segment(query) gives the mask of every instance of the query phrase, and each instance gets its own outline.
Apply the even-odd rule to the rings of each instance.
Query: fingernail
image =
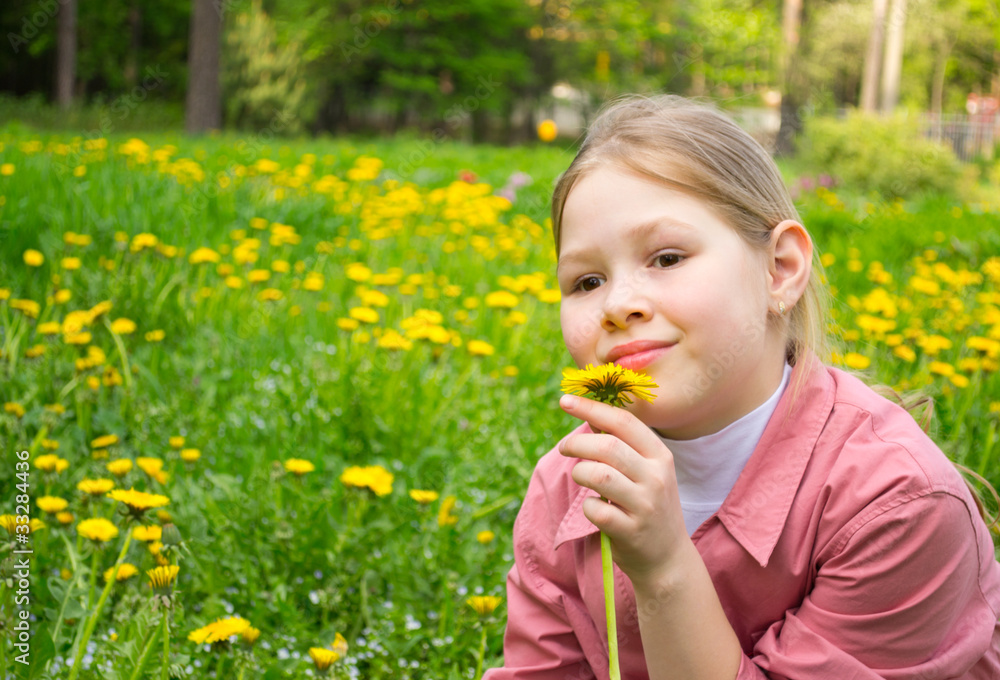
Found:
[[[560,402],[560,406],[566,410],[573,410],[577,403],[577,398],[572,395],[566,394],[561,397]]]

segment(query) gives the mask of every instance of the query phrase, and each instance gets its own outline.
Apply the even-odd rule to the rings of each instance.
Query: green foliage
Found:
[[[888,198],[913,196],[919,193],[954,193],[961,174],[959,163],[949,148],[921,136],[915,122],[902,117],[878,117],[852,112],[845,119],[815,118],[808,122],[802,146],[803,162],[834,177],[839,181],[857,190],[875,192]]]
[[[276,120],[282,122],[282,131],[286,134],[294,134],[302,130],[305,122],[311,119],[316,107],[314,102],[309,100],[307,86],[304,76],[304,63],[301,44],[295,41],[279,45],[273,21],[261,8],[260,0],[254,0],[248,10],[237,14],[226,30],[223,54],[222,79],[227,123],[237,128],[260,129],[273,125]]]

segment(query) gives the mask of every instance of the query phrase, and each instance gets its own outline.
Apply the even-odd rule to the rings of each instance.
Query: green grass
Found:
[[[475,593],[501,595],[512,558],[510,530],[534,463],[576,422],[556,407],[560,370],[571,363],[560,337],[557,305],[518,292],[520,319],[482,304],[485,294],[505,288],[502,276],[538,275],[554,288],[553,248],[545,225],[552,182],[573,157],[569,149],[473,147],[408,138],[271,140],[232,133],[195,140],[173,133],[141,134],[151,151],[174,144],[172,159],[191,158],[206,178],[187,180],[195,166],[161,171],[116,152],[130,134],[111,134],[105,158],[95,150],[58,150],[72,135],[34,132],[17,125],[0,128],[0,164],[13,164],[14,173],[0,176],[0,286],[11,293],[0,305],[4,354],[0,401],[23,405],[25,415],[0,414],[5,450],[42,454],[42,439],[57,441],[69,468],[60,474],[31,471],[31,494],[66,497],[76,518],[64,528],[52,517],[34,539],[33,602],[37,640],[52,634],[60,607],[65,618],[48,672],[64,674],[75,634],[86,618],[92,551],[73,529],[86,516],[114,516],[110,499],[85,503],[75,486],[80,479],[110,476],[89,445],[98,435],[118,434],[110,457],[162,457],[169,479],[161,485],[136,468],[121,482],[170,496],[168,509],[186,542],[170,624],[170,661],[180,677],[223,677],[301,677],[311,666],[307,649],[327,645],[341,632],[351,646],[345,664],[365,678],[469,678],[477,664],[481,625],[487,627],[486,667],[501,662],[504,610],[481,622],[464,600]],[[954,299],[986,320],[995,280],[921,299],[905,287],[926,248],[954,270],[977,270],[999,249],[1000,214],[940,198],[890,205],[861,196],[817,194],[803,193],[800,210],[821,249],[837,259],[828,269],[841,331],[857,330],[850,297],[862,298],[877,285],[864,273],[876,259],[893,275],[888,294],[920,303],[899,316],[900,324],[918,317],[930,333]],[[971,370],[964,389],[928,369],[934,359],[953,363],[976,355],[963,340],[998,328],[977,316],[966,328],[938,328],[955,346],[934,358],[919,350],[913,363],[895,357],[883,338],[863,334],[842,348],[870,357],[872,381],[923,389],[939,400],[934,434],[948,453],[1000,487],[994,402],[1000,401],[997,371]],[[147,674],[160,678],[159,622],[143,575],[114,588],[96,628],[87,678],[129,677],[148,645]],[[365,284],[389,295],[375,328],[397,329],[419,309],[437,310],[462,346],[415,340],[410,351],[386,350],[335,323],[361,304],[357,282],[344,278],[348,263],[423,277],[411,290]],[[91,325],[92,342],[106,354],[106,364],[78,371],[74,363],[86,349],[37,332],[39,325],[108,300],[114,304],[106,319],[130,318],[139,328],[130,335],[114,335],[100,318]],[[350,182],[339,198],[296,188],[280,176],[240,177],[258,158],[273,158],[290,176],[307,153],[316,155],[311,181],[326,174],[345,178],[359,156],[375,156],[385,165],[377,182]],[[533,176],[510,209],[493,217],[484,199],[455,192],[454,216],[432,202],[431,191],[449,187],[464,169],[499,190],[517,170]],[[235,612],[263,631],[254,650],[205,651],[185,638],[190,631]],[[261,238],[257,262],[232,266],[243,279],[250,269],[273,269],[268,283],[230,289],[214,264],[189,264],[187,257],[199,247],[212,247],[227,264],[244,237]],[[393,493],[383,497],[343,486],[339,477],[348,466],[379,464],[394,474]],[[406,494],[412,488],[456,496],[455,525],[438,526],[439,501],[421,507]],[[270,244],[271,230],[251,227],[254,218],[294,227],[298,242]],[[412,181],[421,206],[397,215],[407,204],[384,180]],[[172,255],[128,247],[143,232],[181,251]],[[183,463],[167,441],[178,434],[203,455],[196,463]],[[280,462],[292,457],[313,461],[317,469],[301,478],[284,472]],[[155,564],[140,542],[133,542],[127,559],[144,571]],[[38,301],[40,318],[30,320],[10,306],[14,298]],[[90,388],[85,379],[102,376],[114,366],[123,384]],[[99,572],[111,567],[120,544],[116,539],[96,557]],[[470,340],[488,341],[495,353],[476,357],[467,349]],[[13,458],[0,471],[0,488],[14,489]],[[27,267],[21,257],[30,248],[45,254],[42,267]],[[64,243],[66,231],[93,236],[86,248]],[[323,274],[322,290],[303,288],[306,272]],[[58,288],[72,291],[68,303],[45,302]],[[399,221],[390,238],[372,239],[372,231]],[[257,293],[268,286],[281,292],[281,300],[261,301]],[[380,204],[384,212],[365,222],[361,208]],[[59,260],[79,256],[81,269],[65,271]],[[42,343],[43,355],[28,359],[24,350]],[[54,402],[67,407],[61,416],[43,408]],[[161,343],[144,338],[153,329],[165,332]],[[21,150],[29,140],[40,140],[42,151]],[[486,529],[496,534],[486,545],[475,538]],[[852,258],[864,263],[860,273],[845,267]]]

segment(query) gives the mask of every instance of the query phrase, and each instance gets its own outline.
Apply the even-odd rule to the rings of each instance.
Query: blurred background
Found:
[[[73,128],[99,133],[155,128],[270,130],[281,135],[391,134],[406,130],[441,138],[509,145],[535,140],[540,120],[554,121],[551,133],[574,140],[601,102],[619,93],[667,91],[717,100],[778,154],[792,154],[807,118],[823,114],[843,118],[847,110],[904,114],[921,135],[945,141],[962,161],[994,156],[1000,93],[1000,11],[996,0],[694,0],[682,3],[645,0],[382,0],[375,2],[321,0],[6,0],[0,9],[6,49],[0,50],[0,116],[44,127]]]

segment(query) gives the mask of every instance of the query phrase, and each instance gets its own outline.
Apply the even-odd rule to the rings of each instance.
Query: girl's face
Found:
[[[628,409],[667,438],[688,439],[716,432],[762,404],[780,384],[786,342],[779,324],[767,323],[768,313],[777,303],[768,292],[768,272],[764,254],[752,251],[736,231],[699,200],[639,176],[606,165],[579,179],[566,200],[562,219],[558,279],[562,295],[561,322],[565,345],[579,367],[614,361],[627,368],[647,372],[659,386],[653,404],[636,400]]]

